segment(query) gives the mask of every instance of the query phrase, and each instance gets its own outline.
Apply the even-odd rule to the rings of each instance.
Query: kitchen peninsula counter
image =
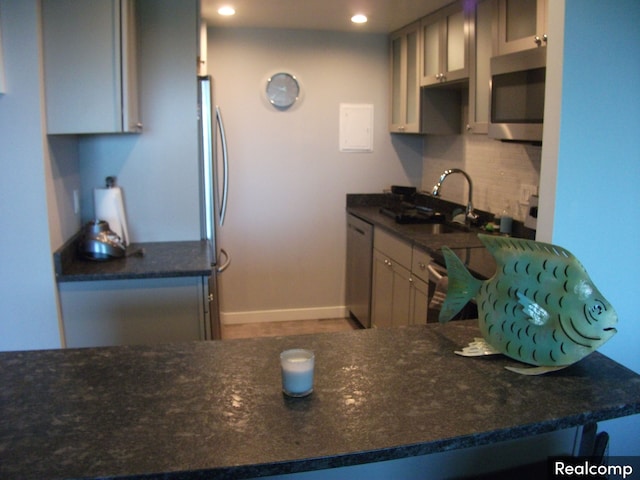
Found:
[[[57,281],[62,282],[113,280],[162,278],[189,277],[207,277],[211,275],[211,260],[207,240],[160,242],[134,243],[127,247],[127,252],[131,252],[131,256],[103,261],[88,260],[81,258],[77,250],[77,236],[54,253],[54,264]]]
[[[565,429],[640,412],[640,376],[596,352],[565,370],[538,377],[521,376],[503,368],[517,363],[504,357],[466,358],[453,354],[479,334],[475,320],[443,324],[284,337],[139,346],[0,353],[0,479],[116,478],[175,479],[243,478],[315,470],[404,458],[491,444]],[[312,348],[316,356],[315,390],[308,398],[292,399],[282,395],[278,353],[292,347]]]

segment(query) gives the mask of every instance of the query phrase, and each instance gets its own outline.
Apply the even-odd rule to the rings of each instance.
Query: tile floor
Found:
[[[334,319],[302,320],[290,321],[266,322],[240,324],[222,325],[222,339],[250,338],[252,337],[271,336],[294,335],[313,333],[331,332],[352,330],[361,328],[357,321],[349,318]]]

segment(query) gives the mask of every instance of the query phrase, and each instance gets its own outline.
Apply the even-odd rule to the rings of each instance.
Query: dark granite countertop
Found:
[[[380,206],[358,206],[347,206],[347,212],[360,218],[399,237],[426,252],[439,263],[444,264],[444,260],[441,251],[442,246],[448,246],[461,258],[472,272],[482,278],[489,278],[494,274],[496,266],[495,261],[477,237],[480,230],[440,234],[435,235],[431,233],[428,225],[416,224],[398,224],[392,218],[380,213]]]
[[[211,275],[211,261],[208,242],[206,240],[163,242],[133,243],[127,247],[127,251],[144,250],[144,255],[135,254],[122,258],[103,261],[95,261],[83,259],[78,255],[76,245],[77,237],[75,237],[54,253],[54,264],[57,281],[62,282],[131,279],[179,277],[206,276]]]
[[[386,230],[421,248],[430,251],[438,249],[443,245],[445,240],[450,248],[482,247],[483,245],[477,237],[477,231],[462,231],[453,233],[439,234],[435,235],[430,232],[428,225],[420,224],[402,224],[396,223],[392,218],[380,213],[380,206],[358,206],[356,207],[347,207],[347,211],[360,218]]]
[[[0,479],[120,478],[179,479],[241,478],[313,470],[401,458],[482,445],[554,431],[640,412],[640,376],[596,352],[565,370],[538,377],[521,376],[502,368],[517,363],[505,357],[465,358],[452,353],[478,335],[477,321],[461,321],[452,323],[298,336],[141,346],[0,353]],[[278,352],[291,347],[311,348],[316,354],[315,391],[308,397],[296,400],[282,396]]]

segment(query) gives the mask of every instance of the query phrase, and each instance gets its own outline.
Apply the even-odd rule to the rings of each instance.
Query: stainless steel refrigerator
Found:
[[[206,322],[206,337],[210,339],[221,339],[219,292],[218,294],[218,276],[230,265],[231,257],[220,245],[219,232],[224,223],[226,212],[229,187],[229,166],[227,146],[224,127],[220,110],[214,103],[213,82],[211,76],[198,76],[199,158],[201,182],[200,194],[201,198],[201,237],[209,241],[212,271],[208,283],[208,322]]]

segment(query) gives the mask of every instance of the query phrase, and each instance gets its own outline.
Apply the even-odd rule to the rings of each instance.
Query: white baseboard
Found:
[[[298,309],[287,309],[269,310],[238,312],[221,312],[220,316],[222,325],[283,321],[304,320],[339,318],[346,318],[348,315],[348,310],[346,306],[335,306],[331,307],[306,308]]]

